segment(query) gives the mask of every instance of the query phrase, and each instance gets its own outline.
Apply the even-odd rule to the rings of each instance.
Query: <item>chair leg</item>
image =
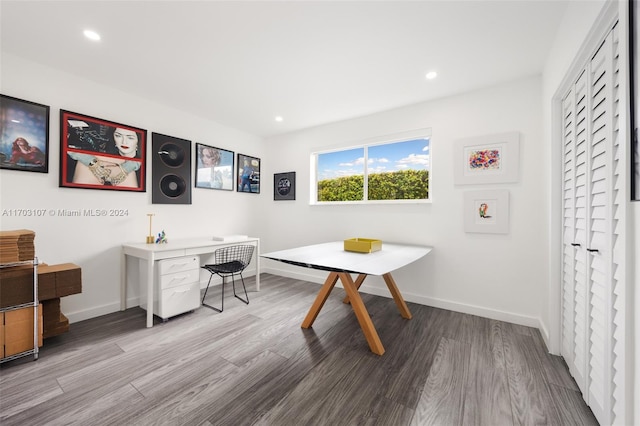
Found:
[[[244,290],[245,296],[246,299],[242,299],[241,297],[236,294],[235,287],[235,282],[234,275],[232,275],[233,285],[234,296],[238,299],[245,303],[245,304],[249,304],[248,294],[247,293],[242,274],[241,272],[240,275],[242,281],[242,285]]]
[[[222,299],[221,308],[219,309],[208,304],[204,302],[213,274],[210,277],[210,278],[204,293],[201,304],[209,308],[218,312],[223,312],[224,302],[224,286],[225,282],[224,281],[224,277],[222,277]]]

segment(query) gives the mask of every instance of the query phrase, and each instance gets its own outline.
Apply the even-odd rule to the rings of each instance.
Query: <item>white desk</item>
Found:
[[[260,251],[258,238],[246,238],[237,240],[225,241],[195,239],[173,240],[167,243],[161,244],[131,243],[123,244],[121,258],[121,310],[126,310],[127,290],[127,258],[131,257],[147,261],[147,314],[147,327],[153,327],[154,286],[155,278],[155,261],[163,259],[176,258],[193,255],[210,254],[223,247],[241,244],[250,244],[256,246],[256,289],[260,291]]]
[[[342,241],[307,246],[264,254],[260,256],[285,263],[330,272],[302,324],[302,328],[310,328],[336,283],[340,279],[348,296],[343,301],[351,304],[371,350],[378,355],[384,354],[385,350],[358,291],[367,275],[381,275],[390,291],[402,317],[408,319],[413,318],[390,273],[423,257],[431,251],[432,247],[383,243],[382,250],[371,253],[357,253],[344,251]],[[351,278],[351,273],[359,274],[355,282]]]

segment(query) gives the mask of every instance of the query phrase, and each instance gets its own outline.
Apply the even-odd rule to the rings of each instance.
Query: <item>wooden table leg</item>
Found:
[[[354,284],[358,291],[367,275],[365,274],[359,274]],[[345,296],[344,300],[343,298],[343,303],[348,304],[349,302],[349,297],[347,296]]]
[[[303,328],[310,328],[315,320],[336,283],[338,278],[338,273],[332,271],[327,278],[325,282],[321,288],[313,304],[305,318],[301,326]]]
[[[349,298],[352,307],[367,341],[372,352],[378,355],[383,355],[385,351],[383,346],[371,319],[351,277],[349,273],[338,273],[339,276]]]
[[[402,317],[407,319],[411,319],[412,315],[402,296],[397,287],[395,282],[390,273],[383,274],[383,277],[385,282],[390,291]]]

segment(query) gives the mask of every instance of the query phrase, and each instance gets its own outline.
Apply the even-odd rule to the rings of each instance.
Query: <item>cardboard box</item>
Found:
[[[49,267],[46,263],[38,264],[38,300],[44,300],[51,299],[56,297],[56,277],[55,273],[48,273],[47,271]]]
[[[60,316],[55,324],[51,324],[45,325],[43,332],[43,338],[47,338],[59,335],[68,332],[70,328],[69,321],[64,314],[60,313]]]
[[[38,269],[38,297],[40,301],[81,293],[82,289],[81,276],[81,268],[73,263],[55,265],[39,264]],[[10,268],[0,269],[0,309],[27,303],[33,301],[33,270],[31,265],[23,265]]]
[[[62,334],[69,331],[69,321],[62,313],[60,307],[60,298],[42,301],[43,313],[43,338],[45,339]]]
[[[0,308],[5,308],[17,305],[28,303],[33,301],[33,267],[30,265],[21,265],[13,267],[0,269]]]
[[[6,357],[33,349],[34,341],[33,307],[28,307],[4,312],[4,317],[3,321],[4,327],[4,357]],[[38,346],[42,347],[42,332],[43,328],[42,305],[38,305]]]
[[[5,357],[4,348],[5,339],[4,312],[0,312],[0,358],[4,358]]]
[[[44,270],[55,272],[56,280],[56,297],[62,297],[83,292],[82,291],[81,268],[73,263],[63,263],[65,264],[51,265]]]

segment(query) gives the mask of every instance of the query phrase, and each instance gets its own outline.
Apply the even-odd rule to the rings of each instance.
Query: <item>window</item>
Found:
[[[424,129],[419,131],[370,140],[366,143],[355,147],[312,153],[312,163],[316,170],[311,175],[314,180],[312,185],[311,204],[339,202],[372,202],[425,201],[429,200],[430,167],[431,161],[430,131]]]

